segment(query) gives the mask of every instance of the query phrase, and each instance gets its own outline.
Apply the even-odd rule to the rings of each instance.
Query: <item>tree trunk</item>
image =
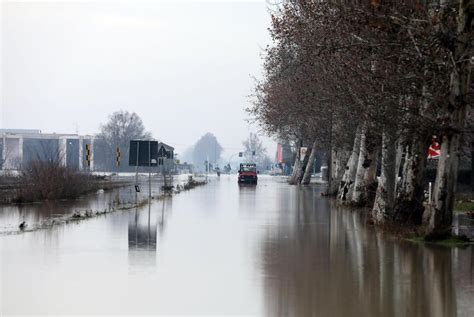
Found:
[[[309,184],[311,180],[311,176],[313,171],[313,167],[316,154],[316,149],[317,143],[316,139],[313,143],[311,151],[305,170],[301,183],[305,185]]]
[[[304,173],[308,164],[309,159],[309,155],[307,154],[306,154],[296,175],[295,180],[295,184],[300,184],[303,178]],[[307,152],[305,153],[312,152],[312,146],[311,146],[307,148]]]
[[[395,188],[396,192],[399,185],[399,181],[400,169],[402,160],[403,152],[403,146],[401,140],[399,140],[396,151],[396,168],[395,166],[396,173],[396,177]]]
[[[352,190],[356,176],[358,159],[359,157],[360,146],[361,136],[361,130],[358,126],[354,140],[353,148],[348,161],[346,165],[344,175],[343,175],[338,193],[338,200],[341,202],[345,202],[349,196],[349,201],[352,196]]]
[[[377,177],[378,155],[378,149],[375,144],[372,144],[367,147],[367,158],[366,162],[369,166],[367,167],[364,175],[366,187],[366,193],[365,204],[372,207],[374,202],[377,186]]]
[[[394,218],[397,223],[403,223],[410,222],[414,224],[421,224],[424,208],[423,204],[424,196],[424,174],[426,163],[426,151],[427,145],[421,138],[415,138],[411,143],[406,146],[405,159],[403,167],[402,176],[399,184],[397,188],[397,198],[395,203]]]
[[[453,215],[454,198],[456,189],[459,155],[460,141],[461,137],[460,133],[453,133],[453,135],[444,135],[442,141],[440,158],[438,163],[436,179],[434,187],[434,200],[430,216],[429,227],[429,236],[436,238],[450,235]]]
[[[452,217],[457,178],[462,132],[465,126],[465,121],[468,104],[468,99],[470,84],[471,61],[472,59],[471,52],[473,44],[471,39],[472,35],[472,28],[474,16],[474,0],[460,0],[459,5],[459,13],[457,21],[457,40],[454,54],[455,68],[452,72],[450,84],[450,96],[446,111],[447,111],[447,125],[442,137],[441,154],[439,159],[434,191],[434,209],[431,211],[428,235],[432,237],[439,237],[451,234]]]
[[[368,164],[365,171],[364,175],[365,181],[368,186],[376,182],[377,182],[376,172],[377,172],[378,149],[374,146],[376,145],[371,145],[371,146],[367,148],[367,158],[365,163]]]
[[[292,175],[288,178],[288,182],[290,185],[294,185],[297,184],[296,179],[297,181],[297,176],[299,172],[300,169],[301,171],[300,153],[300,149],[298,146],[293,167]]]
[[[352,198],[352,203],[362,206],[366,204],[371,197],[371,191],[376,181],[377,151],[375,144],[369,139],[367,127],[362,129],[361,135],[359,156]],[[375,187],[373,190],[373,194],[375,194]]]
[[[375,222],[379,223],[383,223],[393,218],[393,211],[395,196],[395,191],[397,176],[396,170],[397,162],[397,147],[396,136],[393,132],[385,131],[382,137],[382,153],[381,174],[376,193],[374,205],[372,211],[372,216]]]
[[[331,184],[328,190],[329,195],[338,195],[338,189],[341,187],[342,179],[345,173],[345,167],[348,161],[351,152],[341,149],[343,150],[333,150],[331,156],[332,162],[331,167],[332,165],[331,173],[330,178],[331,176]]]

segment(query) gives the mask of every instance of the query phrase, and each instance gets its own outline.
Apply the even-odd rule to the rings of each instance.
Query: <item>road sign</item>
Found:
[[[121,154],[120,149],[118,146],[116,149],[116,166],[118,167],[120,166]]]
[[[90,167],[91,153],[91,151],[90,144],[86,144],[86,158],[85,156],[86,164],[89,168]]]
[[[300,160],[303,161],[306,155],[307,151],[307,147],[301,147],[300,150]]]
[[[130,140],[129,159],[129,166],[157,166],[158,152],[158,141],[148,141]]]
[[[440,153],[440,145],[437,141],[437,139],[435,135],[432,140],[432,142],[428,150],[428,159],[439,159]]]
[[[239,157],[243,157],[243,152],[239,152]]]

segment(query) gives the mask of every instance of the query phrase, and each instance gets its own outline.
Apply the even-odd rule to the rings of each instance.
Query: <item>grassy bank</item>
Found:
[[[473,212],[474,212],[474,201],[472,200],[459,200],[458,202],[457,200],[454,206],[454,212],[458,213]]]
[[[66,199],[76,199],[82,196],[95,192],[100,189],[108,190],[130,184],[130,182],[124,181],[114,181],[108,180],[103,177],[90,175],[53,163],[47,162],[33,162],[16,177],[8,176],[4,176],[0,177],[0,204],[16,203],[16,204]]]
[[[58,225],[81,222],[85,220],[103,216],[116,212],[125,211],[145,206],[151,202],[146,198],[134,203],[124,203],[116,200],[108,209],[100,210],[84,209],[86,210],[77,210],[71,215],[55,218],[48,219],[38,224],[34,225],[25,224],[25,228],[9,233],[10,234],[16,234],[50,228]],[[187,191],[199,186],[207,185],[207,181],[197,181],[191,175],[184,184],[177,185],[175,190],[165,191],[158,195],[153,197],[153,200],[161,200],[179,193],[183,191]]]

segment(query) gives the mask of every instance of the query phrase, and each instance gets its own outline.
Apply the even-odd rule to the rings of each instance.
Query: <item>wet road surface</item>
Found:
[[[195,315],[321,316],[474,316],[474,247],[452,249],[438,246],[424,246],[394,239],[367,227],[363,218],[358,213],[336,207],[319,193],[319,187],[294,187],[269,177],[260,177],[258,186],[238,187],[235,175],[212,179],[209,184],[135,210],[122,211],[76,223],[15,235],[0,236],[1,254],[1,313],[6,314],[138,314],[142,313]]]

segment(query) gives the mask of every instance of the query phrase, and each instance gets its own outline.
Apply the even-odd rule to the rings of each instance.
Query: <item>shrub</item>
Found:
[[[43,161],[37,160],[29,163],[22,171],[20,177],[20,186],[17,190],[15,202],[29,202],[42,200],[65,199],[71,199],[76,198],[84,194],[97,189],[97,185],[89,175],[83,174],[78,171],[64,166],[56,161]]]

